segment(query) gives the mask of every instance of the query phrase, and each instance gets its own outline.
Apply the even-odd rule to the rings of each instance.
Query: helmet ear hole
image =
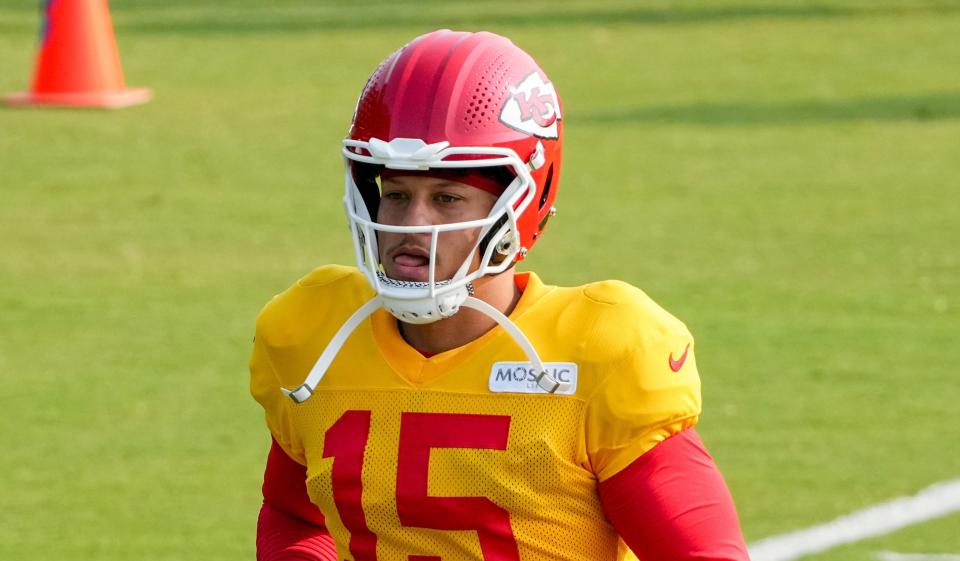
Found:
[[[496,244],[489,260],[491,265],[499,265],[510,255],[514,252],[516,243],[516,238],[511,230],[505,226],[507,221],[507,216],[502,216],[494,225],[479,244],[478,249],[481,257],[485,254],[490,243]]]
[[[500,238],[491,257],[491,264],[498,265],[515,252],[517,248],[517,241],[512,231],[508,230]]]
[[[538,209],[543,209],[549,199],[550,192],[552,187],[554,167],[552,163],[548,169],[546,178],[544,184],[544,188],[540,200],[538,204]]]

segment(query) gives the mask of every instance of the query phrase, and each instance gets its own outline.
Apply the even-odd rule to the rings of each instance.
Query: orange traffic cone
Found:
[[[52,106],[118,108],[144,103],[152,97],[152,91],[144,88],[126,88],[108,7],[106,0],[45,0],[44,18],[33,83],[31,91],[5,96],[7,104],[18,106]]]

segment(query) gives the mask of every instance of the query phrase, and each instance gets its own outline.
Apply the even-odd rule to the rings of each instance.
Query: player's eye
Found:
[[[447,203],[447,204],[456,202],[463,199],[460,197],[452,194],[446,193],[440,193],[435,196],[435,201],[443,203]]]
[[[406,198],[406,196],[403,192],[397,191],[386,191],[381,194],[381,199],[398,200],[402,200]]]

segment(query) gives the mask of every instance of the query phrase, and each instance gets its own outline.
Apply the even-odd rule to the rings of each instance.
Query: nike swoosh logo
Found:
[[[690,346],[689,342],[679,359],[674,360],[672,351],[669,356],[669,366],[673,372],[679,372],[686,360]]]

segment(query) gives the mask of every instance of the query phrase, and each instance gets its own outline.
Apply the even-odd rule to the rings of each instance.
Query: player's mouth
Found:
[[[402,280],[420,282],[427,282],[429,278],[429,252],[422,248],[410,246],[403,246],[390,252],[390,265],[388,275],[397,280]]]

